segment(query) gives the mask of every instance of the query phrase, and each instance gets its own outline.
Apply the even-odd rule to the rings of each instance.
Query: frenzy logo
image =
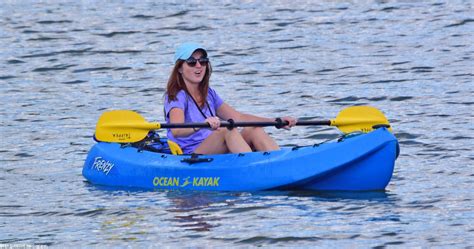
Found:
[[[155,177],[153,180],[153,185],[156,187],[185,187],[189,185],[193,186],[194,187],[218,187],[219,185],[220,177],[186,177],[181,179],[180,177]]]
[[[102,172],[106,175],[108,175],[108,174],[114,166],[115,165],[111,162],[106,160],[101,157],[97,157],[94,159],[94,163],[93,163],[91,168],[94,169],[95,169],[100,172]]]

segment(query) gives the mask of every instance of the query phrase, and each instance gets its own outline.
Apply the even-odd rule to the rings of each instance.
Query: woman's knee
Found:
[[[241,136],[237,129],[234,129],[230,130],[226,128],[218,128],[220,129],[216,130],[212,133],[216,134],[214,135],[220,137],[225,140],[226,139],[231,138],[237,136]]]
[[[209,137],[207,137],[213,139],[211,140],[217,139],[222,142],[224,142],[226,139],[228,133],[227,129],[220,128],[218,129],[213,131]]]
[[[243,129],[241,133],[244,138],[248,138],[248,139],[261,136],[262,134],[266,134],[265,130],[261,127],[247,127]]]
[[[238,130],[239,129],[235,129],[235,128],[230,130],[228,129],[223,129],[226,137],[229,137],[242,136]]]

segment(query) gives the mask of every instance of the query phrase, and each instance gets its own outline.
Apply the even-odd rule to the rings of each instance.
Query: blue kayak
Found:
[[[234,154],[204,155],[174,155],[143,150],[117,143],[97,142],[89,152],[83,168],[83,175],[91,183],[101,185],[150,189],[169,189],[207,191],[250,191],[273,190],[326,190],[357,191],[384,190],[393,175],[394,164],[399,152],[397,139],[385,128],[380,128],[371,132],[348,136],[338,140],[312,146],[292,147],[286,147],[277,151]]]

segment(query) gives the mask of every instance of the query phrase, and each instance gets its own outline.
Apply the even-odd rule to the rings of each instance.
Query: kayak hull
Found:
[[[288,189],[303,190],[331,190],[354,191],[384,190],[393,175],[394,164],[398,154],[398,143],[395,137],[385,128],[380,128],[370,133],[349,137],[337,142],[324,143],[317,146],[310,146],[290,148],[283,148],[279,151],[213,155],[201,155],[193,157],[189,155],[172,155],[146,151],[141,151],[136,148],[113,143],[106,143],[100,142],[94,145],[88,155],[83,168],[83,175],[91,183],[101,185],[150,189],[171,189],[205,191],[252,191]]]

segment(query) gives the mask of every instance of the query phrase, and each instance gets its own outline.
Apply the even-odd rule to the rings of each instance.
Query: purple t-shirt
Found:
[[[204,122],[206,118],[201,113],[191,97],[183,90],[180,90],[176,96],[176,100],[169,102],[167,94],[165,97],[164,109],[165,113],[165,119],[169,124],[169,112],[174,108],[178,108],[184,110],[185,123],[200,122]],[[174,137],[170,129],[168,128],[167,137],[173,141],[179,144],[179,145],[185,154],[193,153],[196,148],[213,132],[209,129],[202,129],[185,137]],[[216,116],[217,109],[223,104],[223,100],[219,96],[213,89],[209,88],[208,90],[207,103],[201,109],[206,116],[207,117]],[[209,109],[209,106],[212,110],[212,115]]]

